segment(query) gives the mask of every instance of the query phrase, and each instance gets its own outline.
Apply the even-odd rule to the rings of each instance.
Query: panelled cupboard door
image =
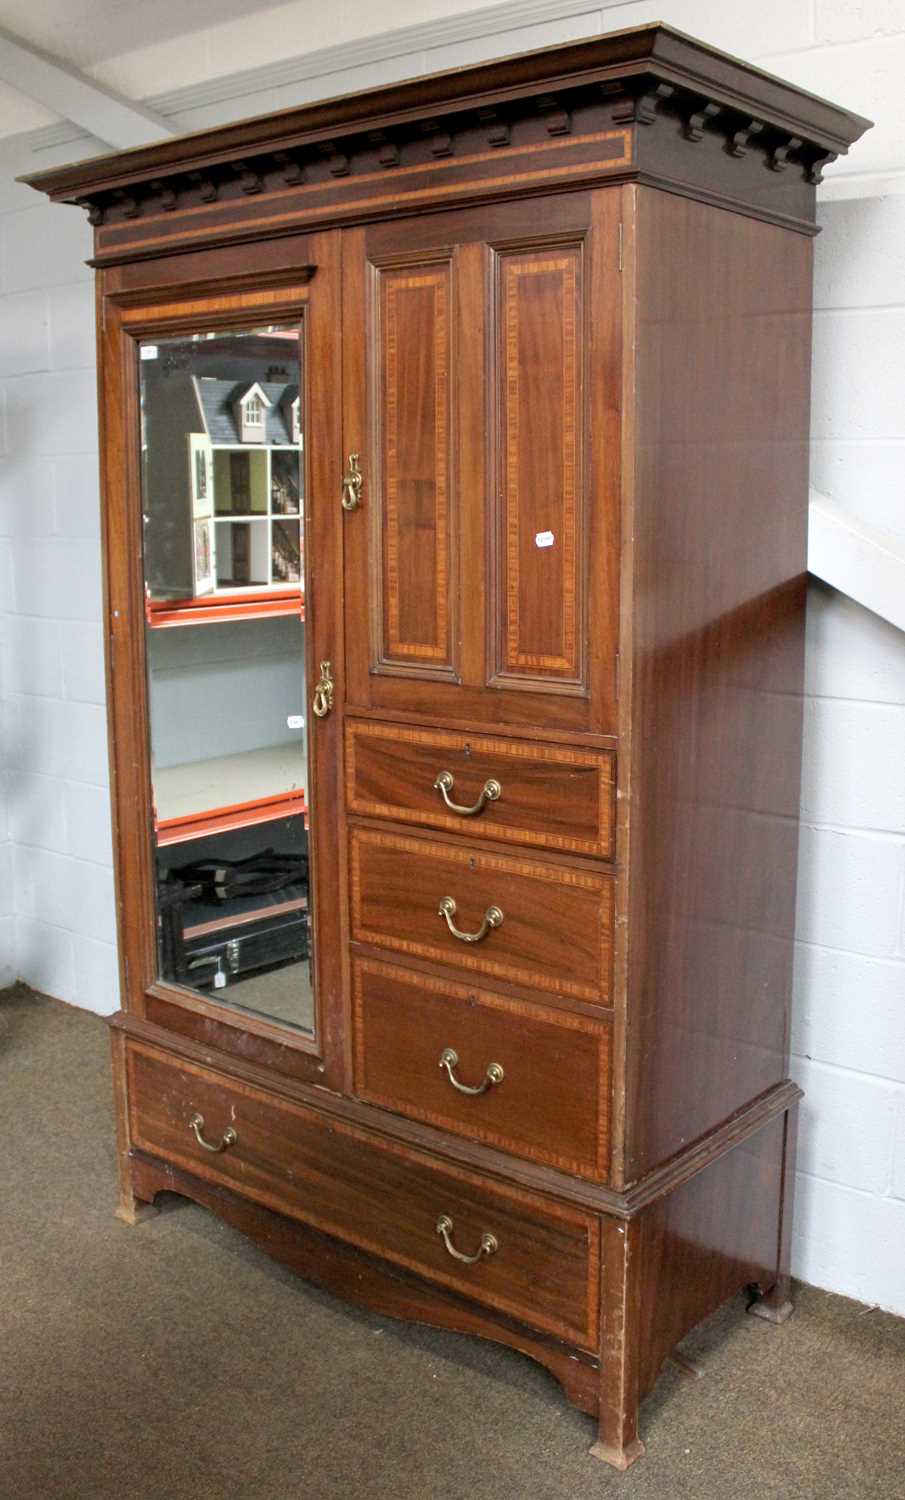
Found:
[[[358,496],[347,488],[344,538],[347,613],[345,702],[350,712],[399,713],[452,723],[614,733],[615,641],[617,603],[620,363],[619,189],[486,206],[348,230],[344,234],[344,445],[363,475]]]

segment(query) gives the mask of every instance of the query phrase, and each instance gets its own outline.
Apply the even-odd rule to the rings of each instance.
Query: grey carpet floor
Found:
[[[362,1313],[299,1281],[205,1211],[172,1197],[162,1213],[131,1230],[114,1218],[115,1174],[106,1030],[98,1019],[17,988],[0,996],[0,1492],[4,1500],[353,1500],[577,1500],[597,1496],[695,1500],[902,1500],[905,1495],[905,1322],[811,1288],[799,1289],[796,1315],[781,1329],[746,1316],[741,1297],[722,1309],[682,1345],[704,1372],[694,1380],[668,1365],[642,1411],[648,1455],[621,1477],[588,1456],[594,1424],[567,1404],[549,1374],[511,1350]]]

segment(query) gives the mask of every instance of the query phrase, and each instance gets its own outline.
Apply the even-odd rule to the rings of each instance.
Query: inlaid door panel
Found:
[[[345,458],[357,453],[362,475],[359,503],[344,516],[347,617],[346,704],[358,712],[399,713],[449,724],[552,728],[562,731],[614,732],[616,595],[619,543],[620,279],[618,265],[618,189],[458,211],[348,231],[344,235],[344,327],[361,331],[360,341],[345,339],[344,382]]]
[[[371,356],[373,360],[373,458],[379,466],[373,477],[382,501],[382,525],[373,536],[377,611],[374,635],[375,663],[382,671],[417,667],[419,673],[454,681],[457,673],[456,588],[451,586],[452,550],[451,520],[452,460],[451,322],[453,287],[453,255],[445,254],[438,259],[371,265]]]
[[[585,691],[583,569],[586,548],[586,499],[583,482],[583,244],[579,241],[540,248],[519,249],[494,254],[493,302],[497,347],[492,351],[497,459],[496,570],[491,584],[492,624],[496,626],[494,682],[500,686],[521,686],[549,680]]]

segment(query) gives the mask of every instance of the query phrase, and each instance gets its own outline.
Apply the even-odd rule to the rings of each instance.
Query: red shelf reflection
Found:
[[[258,592],[249,591],[181,600],[146,600],[146,620],[151,628],[169,628],[214,623],[237,619],[255,619],[295,615],[305,619],[304,599],[298,588],[280,593],[273,590]]]
[[[213,809],[176,818],[154,821],[158,847],[187,841],[267,822],[302,815],[307,820],[308,809],[304,793],[296,790],[270,798]]]

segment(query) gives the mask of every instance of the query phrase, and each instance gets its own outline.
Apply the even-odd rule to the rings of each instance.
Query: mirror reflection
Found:
[[[224,1003],[310,1031],[314,1030],[308,842],[310,815],[307,763],[304,610],[304,412],[299,326],[201,334],[143,343],[139,350],[146,627],[160,976]]]

